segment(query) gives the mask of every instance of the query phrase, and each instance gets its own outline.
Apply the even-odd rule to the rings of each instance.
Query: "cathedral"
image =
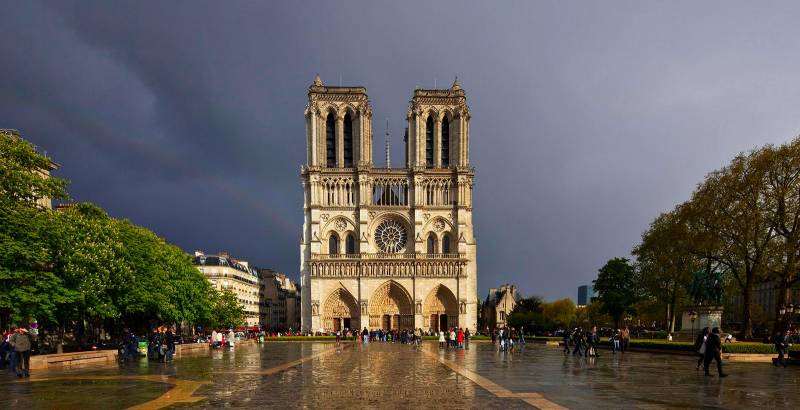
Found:
[[[301,173],[304,196],[304,219],[300,250],[301,273],[302,329],[306,332],[327,332],[348,329],[444,329],[454,327],[476,330],[477,314],[476,244],[472,218],[472,194],[474,171],[469,162],[470,116],[465,93],[456,80],[449,89],[415,89],[406,116],[404,168],[394,168],[386,167],[374,167],[372,112],[365,87],[325,86],[318,75],[308,90],[308,104],[305,111],[307,155]]]

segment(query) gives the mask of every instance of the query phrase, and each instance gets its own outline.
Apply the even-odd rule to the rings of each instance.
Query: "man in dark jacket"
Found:
[[[18,377],[30,377],[30,355],[34,340],[32,336],[23,325],[16,329],[18,332],[10,337],[10,343],[15,353],[17,359],[16,368],[16,373]]]
[[[705,354],[704,367],[705,376],[710,376],[709,371],[710,364],[712,360],[716,360],[719,377],[726,377],[727,375],[723,373],[721,362],[721,341],[719,328],[715,327],[707,338]]]
[[[785,356],[788,349],[788,337],[784,336],[783,332],[777,332],[773,340],[778,357],[774,364],[777,366],[782,366],[786,369],[787,365],[785,360]]]

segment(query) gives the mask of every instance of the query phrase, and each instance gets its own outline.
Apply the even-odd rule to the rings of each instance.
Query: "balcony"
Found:
[[[324,261],[331,260],[339,261],[378,260],[451,260],[466,259],[466,253],[437,254],[419,253],[371,253],[349,254],[312,254],[312,255],[312,261]]]
[[[350,277],[465,277],[468,260],[464,254],[399,253],[401,254],[365,254],[343,255],[313,254],[310,263],[310,273],[312,277],[329,277],[333,278]]]

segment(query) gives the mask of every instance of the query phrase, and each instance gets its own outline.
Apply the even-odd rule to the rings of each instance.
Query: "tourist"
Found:
[[[777,332],[774,338],[774,343],[775,347],[778,357],[774,364],[776,367],[780,366],[787,367],[787,364],[785,360],[785,356],[787,352],[789,345],[789,335],[784,335],[783,332]]]
[[[364,344],[368,344],[369,342],[370,334],[366,327],[364,327],[362,333],[363,342]]]
[[[526,342],[524,336],[524,328],[525,327],[521,326],[519,332],[519,340],[518,340],[520,345],[524,345]]]
[[[171,326],[166,329],[165,336],[166,354],[164,358],[164,362],[171,362],[173,358],[175,351],[175,339],[173,331]]]
[[[610,339],[612,346],[612,354],[614,354],[618,351],[620,350],[620,329],[616,329],[615,333],[610,337]]]
[[[563,351],[564,354],[567,355],[570,353],[570,344],[571,334],[568,329],[563,330],[562,338],[562,342],[564,346]]]
[[[585,351],[584,355],[587,357],[593,356],[595,357],[599,357],[597,350],[599,340],[599,336],[597,332],[597,326],[592,326],[591,333],[587,335]]]
[[[469,328],[467,328],[464,333],[465,350],[468,350],[469,348],[469,340],[471,335],[470,334]]]
[[[490,332],[491,336],[492,344],[495,345],[496,343],[497,335],[497,331],[496,329]]]
[[[457,340],[458,348],[464,349],[464,332],[462,328],[459,328],[457,336]]]
[[[501,351],[505,351],[505,340],[503,336],[504,332],[505,329],[502,329],[502,328],[498,330],[497,335],[499,342],[499,350]]]
[[[725,377],[728,375],[723,373],[721,361],[721,349],[722,345],[719,328],[715,327],[712,330],[706,341],[706,345],[704,367],[705,376],[710,376],[709,371],[709,367],[712,360],[716,361],[719,377]]]
[[[24,326],[19,326],[16,333],[10,337],[10,344],[15,353],[16,359],[16,373],[17,377],[30,377],[30,355],[34,342],[33,337]]]
[[[573,333],[573,343],[574,345],[573,356],[577,355],[582,357],[582,350],[584,339],[583,331],[581,328],[577,328]]]
[[[235,346],[236,337],[233,329],[231,328],[228,333],[227,336],[227,338],[228,346],[232,348]]]
[[[709,331],[709,327],[704,327],[701,332],[696,338],[694,345],[694,349],[697,353],[699,357],[696,366],[696,370],[699,370],[704,361],[705,357],[706,347],[706,342],[708,337]]]
[[[630,331],[627,325],[625,325],[622,330],[620,335],[621,345],[621,352],[624,354],[627,350],[629,346],[630,340]]]
[[[450,347],[452,348],[456,347],[456,335],[455,328],[451,328],[450,330],[449,337]]]
[[[444,349],[445,347],[445,337],[444,332],[440,330],[439,333],[439,347],[440,349]]]
[[[339,347],[340,343],[341,335],[341,331],[339,330],[338,329],[335,333],[336,346]]]

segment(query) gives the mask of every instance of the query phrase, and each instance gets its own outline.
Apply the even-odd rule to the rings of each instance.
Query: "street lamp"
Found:
[[[693,311],[690,311],[689,314],[690,319],[692,323],[692,340],[694,340],[696,336],[695,332],[695,328],[694,326],[698,315],[697,312]]]

